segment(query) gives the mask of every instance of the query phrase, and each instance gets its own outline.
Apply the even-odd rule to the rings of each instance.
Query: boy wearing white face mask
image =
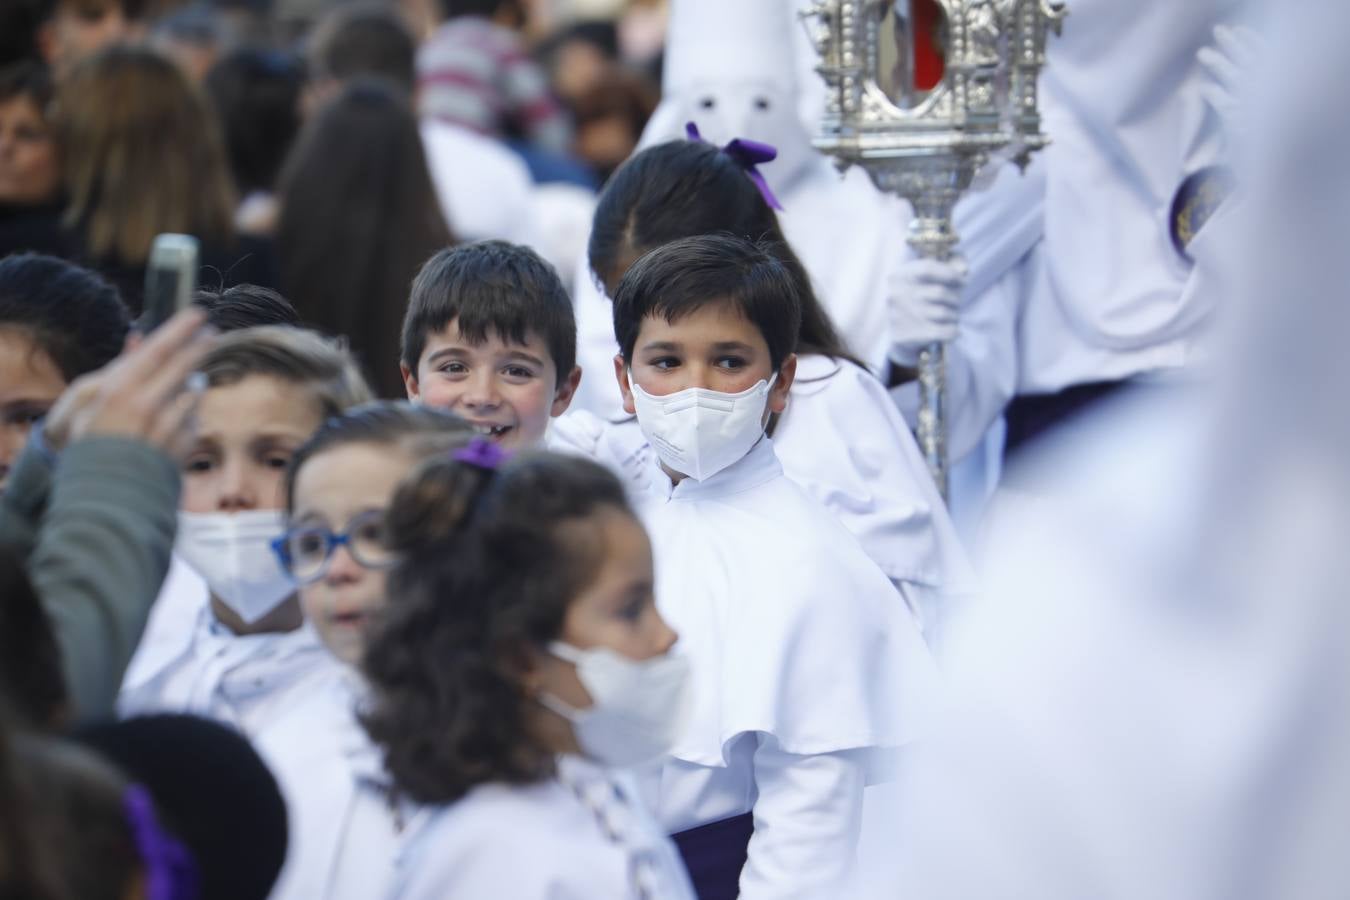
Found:
[[[196,444],[185,460],[176,563],[159,601],[166,623],[156,630],[154,622],[123,684],[118,708],[125,716],[156,711],[188,712],[224,721],[255,737],[328,661],[321,647],[303,621],[293,582],[272,553],[270,543],[284,531],[283,479],[292,454],[327,418],[371,397],[351,355],[320,335],[300,329],[276,326],[241,330],[226,335],[201,365],[205,386],[198,406]],[[190,628],[174,627],[172,610],[192,608]]]
[[[364,668],[373,694],[365,727],[382,749],[397,795],[423,805],[408,822],[389,898],[439,900],[446,898],[694,900],[676,851],[636,802],[633,787],[606,766],[632,764],[665,752],[680,729],[689,683],[687,661],[672,651],[676,637],[655,609],[651,547],[615,476],[586,459],[534,452],[507,461],[499,447],[480,439],[464,451],[428,461],[399,488],[387,516],[388,544],[401,560],[389,575],[390,603],[368,646]]]
[[[693,669],[696,700],[691,720],[660,770],[644,772],[644,790],[661,823],[674,834],[701,897],[839,897],[849,877],[859,829],[863,791],[875,752],[909,740],[936,686],[934,666],[914,621],[885,576],[831,514],[785,477],[764,428],[770,414],[783,411],[793,379],[800,304],[794,279],[768,249],[731,236],[682,238],[646,254],[625,274],[615,295],[614,324],[621,351],[614,365],[625,403],[658,456],[659,468],[639,509],[655,541],[660,609],[680,632]]]

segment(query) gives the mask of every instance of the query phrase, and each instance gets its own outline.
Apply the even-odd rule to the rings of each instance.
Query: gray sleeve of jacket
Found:
[[[62,653],[65,677],[75,718],[85,720],[111,714],[123,675],[138,643],[170,565],[181,483],[178,471],[168,457],[140,441],[114,437],[93,437],[74,443],[60,456],[45,513],[29,558],[28,573],[49,617]]]
[[[36,543],[38,531],[51,487],[52,464],[48,457],[34,448],[31,441],[10,473],[0,505],[0,543],[26,566]]]

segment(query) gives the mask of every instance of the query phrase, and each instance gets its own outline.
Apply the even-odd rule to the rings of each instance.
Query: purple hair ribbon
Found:
[[[452,459],[490,471],[494,471],[509,458],[510,454],[495,443],[480,436],[475,436],[470,443],[452,454]]]
[[[758,165],[773,161],[777,156],[776,148],[768,144],[742,138],[735,138],[720,149],[741,167],[757,188],[767,204],[775,210],[783,211],[783,207],[771,190]],[[703,140],[696,124],[691,121],[686,123],[686,135],[689,140],[702,142]]]
[[[146,900],[195,900],[199,895],[198,871],[191,853],[182,843],[165,832],[158,823],[150,793],[142,786],[134,783],[128,786],[123,796],[124,813],[144,867]]]

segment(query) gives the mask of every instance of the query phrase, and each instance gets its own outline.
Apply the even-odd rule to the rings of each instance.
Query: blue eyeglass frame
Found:
[[[310,526],[289,529],[280,536],[272,540],[269,545],[284,571],[291,575],[292,579],[299,584],[309,584],[323,577],[337,548],[343,546],[348,547],[348,551],[363,568],[378,570],[389,568],[396,564],[395,558],[382,565],[371,565],[360,559],[358,554],[352,553],[352,536],[354,523],[359,519],[369,518],[368,512],[356,516],[349,520],[344,531],[335,533],[328,529]],[[288,545],[289,539],[298,532],[312,532],[323,536],[325,543],[324,559],[312,576],[305,578],[298,578],[293,571],[294,560]]]

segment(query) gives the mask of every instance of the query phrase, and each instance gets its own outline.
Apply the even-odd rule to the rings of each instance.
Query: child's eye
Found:
[[[619,610],[619,617],[625,621],[630,622],[635,622],[639,620],[645,611],[647,604],[647,599],[639,596]]]
[[[534,373],[529,369],[519,366],[507,366],[502,371],[507,377],[519,379],[527,379],[532,378]]]
[[[679,366],[680,360],[674,357],[661,357],[650,362],[650,365],[661,370],[667,370],[675,368]]]
[[[452,362],[444,364],[440,367],[439,371],[446,374],[451,374],[455,375],[467,373],[468,369],[463,363],[457,362]]]
[[[278,469],[284,469],[288,467],[291,457],[284,454],[270,454],[264,457],[264,465],[269,468]]]
[[[185,472],[192,474],[201,474],[211,471],[214,466],[214,460],[208,457],[192,457],[187,460],[184,466]]]
[[[743,358],[736,356],[729,356],[718,359],[717,364],[720,367],[734,370],[742,368],[747,364]]]

